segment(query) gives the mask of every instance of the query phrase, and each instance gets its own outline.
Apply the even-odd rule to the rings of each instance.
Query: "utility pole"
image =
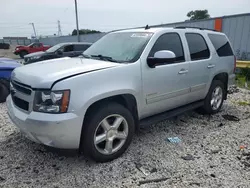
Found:
[[[75,0],[75,8],[76,20],[77,34],[77,38],[78,42],[80,42],[79,29],[78,21],[78,17],[77,4],[77,0]]]
[[[59,19],[58,21],[58,36],[62,36],[61,26],[60,21]]]
[[[35,37],[37,40],[37,36],[34,23],[29,23],[32,25]]]

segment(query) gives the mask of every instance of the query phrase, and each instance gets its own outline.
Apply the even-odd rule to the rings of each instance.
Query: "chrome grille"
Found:
[[[11,83],[14,88],[15,89],[20,92],[28,95],[31,95],[32,90],[31,89],[27,89],[32,87],[25,85],[24,87],[24,84],[19,83],[15,81],[11,81]]]
[[[31,86],[29,86],[25,84],[23,84],[14,80],[11,80],[10,85],[10,95],[11,93],[12,100],[15,106],[23,110],[28,112],[32,107],[33,96],[32,91],[33,93]]]

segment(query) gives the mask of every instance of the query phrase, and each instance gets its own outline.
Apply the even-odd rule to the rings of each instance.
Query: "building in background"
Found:
[[[232,15],[226,16],[213,18],[202,20],[178,22],[174,23],[170,23],[158,25],[150,25],[150,27],[176,27],[180,26],[195,27],[214,29],[222,32],[226,34],[230,40],[233,46],[236,56],[238,60],[250,60],[250,12],[245,14]],[[46,45],[53,45],[64,42],[77,42],[77,36],[49,36],[47,37],[42,37],[38,40]],[[96,33],[94,34],[90,34],[80,35],[80,42],[89,42],[94,43],[107,33]],[[16,40],[10,40],[0,39],[0,43],[5,42],[12,44],[23,44],[27,45],[35,40],[27,39],[20,40],[20,38]]]
[[[196,27],[212,29],[225,33],[227,35],[233,46],[237,59],[242,60],[250,60],[250,13],[245,13],[247,14],[242,14],[226,16],[207,19],[205,20],[187,21],[174,23],[157,25],[151,26],[152,27],[179,27],[181,26]]]

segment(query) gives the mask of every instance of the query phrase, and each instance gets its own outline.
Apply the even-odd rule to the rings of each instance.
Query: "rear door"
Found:
[[[212,56],[209,48],[207,43],[205,39],[206,36],[201,33],[196,33],[188,32],[184,34],[187,42],[188,50],[188,59],[190,66],[190,86],[191,92],[189,97],[192,102],[197,100],[204,99],[206,95],[206,89],[209,84],[210,77],[211,73],[211,68],[212,70],[215,66],[215,59],[212,59]]]

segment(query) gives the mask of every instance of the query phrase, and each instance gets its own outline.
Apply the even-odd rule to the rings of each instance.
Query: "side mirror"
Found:
[[[154,57],[148,57],[147,59],[147,63],[150,68],[155,68],[155,66],[160,65],[166,64],[175,61],[176,56],[174,52],[167,50],[163,50],[156,52],[154,55]]]

